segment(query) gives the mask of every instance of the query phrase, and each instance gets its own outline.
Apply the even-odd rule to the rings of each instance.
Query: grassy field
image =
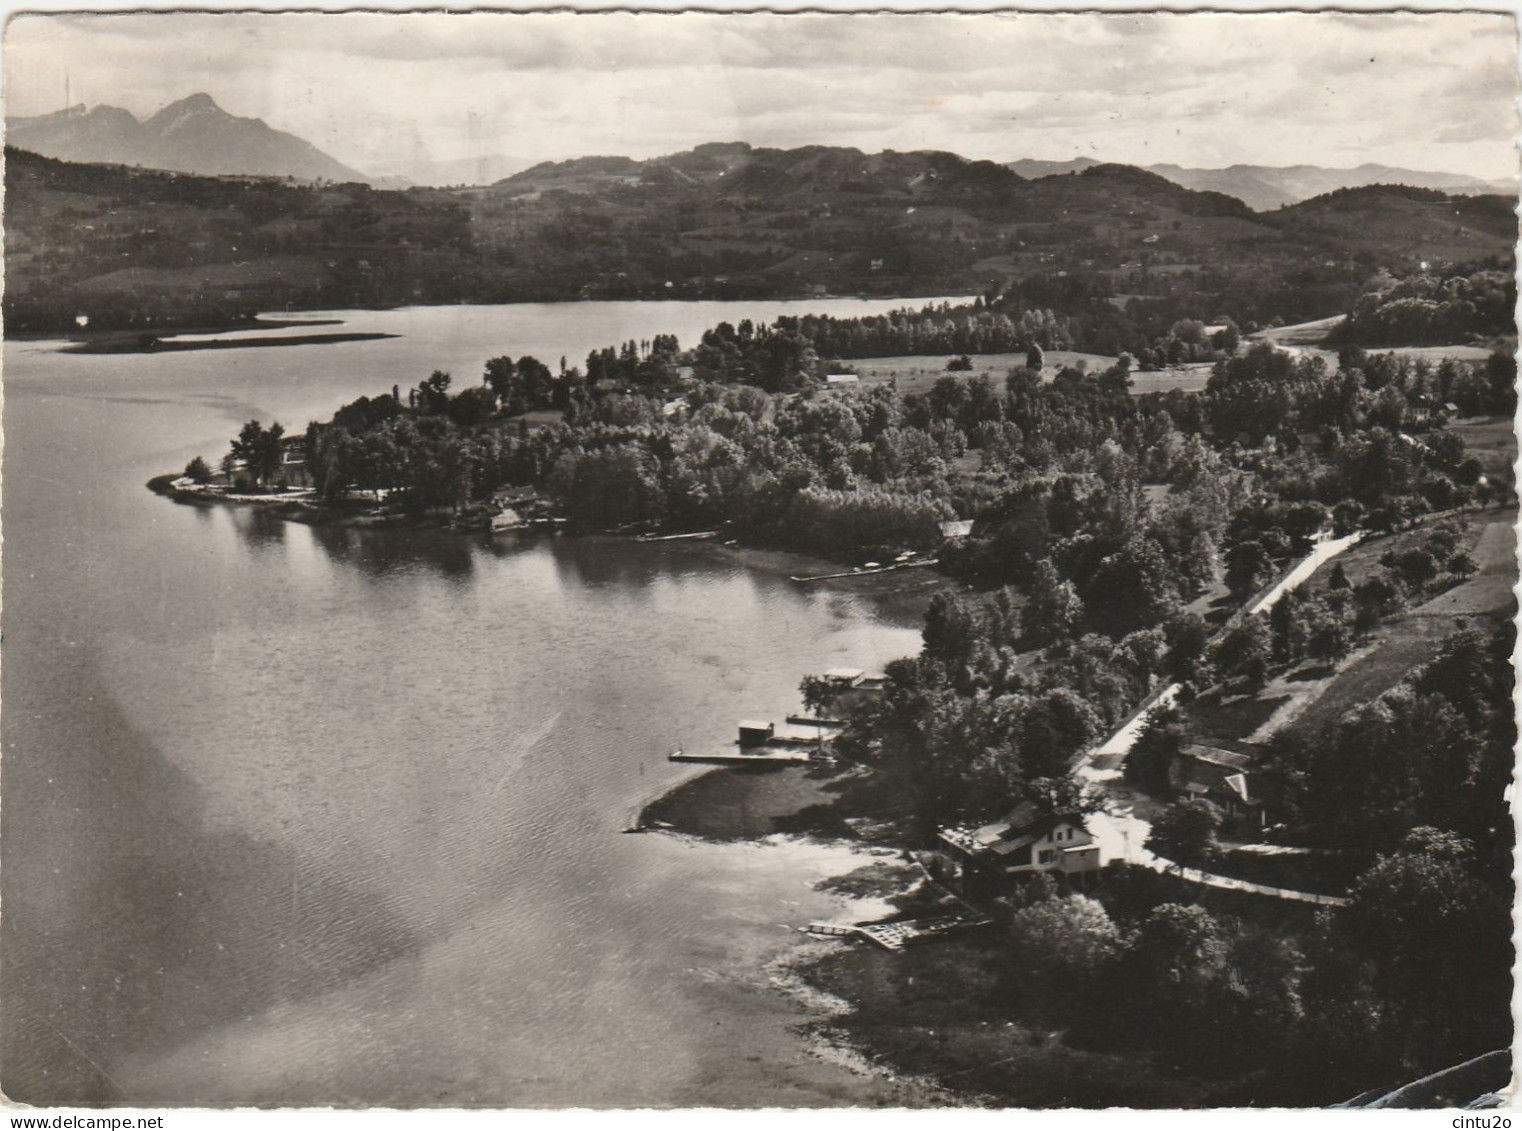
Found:
[[[937,355],[865,358],[842,362],[841,370],[859,373],[863,386],[895,382],[901,394],[924,393],[941,377],[947,375],[946,359]],[[1204,388],[1210,373],[1209,364],[1196,364],[1158,372],[1132,373],[1132,394],[1175,389],[1197,391]],[[1104,371],[1115,363],[1116,357],[1060,350],[1045,352],[1043,374],[1049,382],[1062,367],[1075,366],[1090,372]],[[952,372],[951,376],[970,377],[989,372],[1000,383],[1010,370],[1025,365],[1025,353],[970,354],[973,366],[971,371]]]
[[[1444,639],[1457,626],[1449,619],[1400,617],[1380,627],[1374,646],[1354,652],[1332,677],[1305,685],[1307,698],[1296,704],[1300,709],[1274,729],[1288,729],[1309,735],[1335,722],[1347,712],[1370,702],[1401,682],[1412,670],[1434,656]]]
[[[1208,362],[1198,362],[1153,372],[1133,372],[1131,392],[1136,395],[1152,392],[1165,392],[1175,390],[1198,392],[1204,390],[1211,375],[1212,364]]]
[[[1328,333],[1343,320],[1341,316],[1265,330],[1258,336],[1294,353],[1305,356],[1323,358],[1331,369],[1336,369],[1338,364],[1337,350],[1324,345]],[[1435,346],[1379,347],[1369,348],[1366,352],[1373,354],[1391,353],[1398,357],[1429,361],[1435,365],[1448,358],[1458,361],[1482,361],[1490,356],[1491,351],[1488,346],[1472,344],[1455,344]]]
[[[864,385],[885,384],[896,381],[900,394],[924,393],[941,377],[947,375],[946,365],[949,357],[933,356],[895,356],[858,359],[842,362],[842,370],[858,372]],[[951,376],[968,377],[989,373],[1000,383],[1011,369],[1026,365],[1026,354],[1021,352],[970,355],[974,367],[969,371],[952,372]],[[1082,365],[1087,371],[1100,371],[1114,364],[1115,357],[1054,350],[1046,353],[1044,369],[1049,377],[1062,367]]]
[[[1225,728],[1211,733],[1260,742],[1279,730],[1290,729],[1309,734],[1337,720],[1348,711],[1371,701],[1403,680],[1413,669],[1431,658],[1464,617],[1486,620],[1505,614],[1515,576],[1515,510],[1491,510],[1454,516],[1464,526],[1461,541],[1480,568],[1471,578],[1380,626],[1372,640],[1329,669],[1307,664],[1270,681],[1255,697],[1254,703],[1274,706],[1267,714],[1256,713],[1236,702],[1234,715],[1209,720]],[[1354,586],[1379,571],[1379,558],[1388,550],[1418,545],[1426,533],[1421,528],[1392,537],[1370,539],[1337,558]],[[1334,566],[1328,562],[1308,583],[1309,591],[1321,589]]]
[[[1514,465],[1517,455],[1517,438],[1512,420],[1504,417],[1475,417],[1452,422],[1448,428],[1462,439],[1468,452],[1480,460],[1488,474],[1503,472]]]
[[[1243,739],[1259,730],[1290,697],[1284,694],[1274,694],[1271,684],[1257,695],[1239,696],[1214,695],[1200,698],[1190,705],[1189,712],[1193,730],[1204,739],[1213,737],[1224,740]]]

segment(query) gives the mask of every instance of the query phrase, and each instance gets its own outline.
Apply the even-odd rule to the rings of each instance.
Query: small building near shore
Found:
[[[956,865],[953,883],[966,896],[974,898],[1003,894],[1017,877],[1042,873],[1079,877],[1099,870],[1102,863],[1100,851],[1081,814],[1048,813],[1029,801],[1021,801],[1006,817],[977,828],[950,828],[941,830],[938,839]]]
[[[738,725],[739,735],[739,745],[743,747],[763,745],[772,739],[775,734],[775,724],[769,721],[747,720],[741,720]]]
[[[492,515],[489,521],[491,531],[498,531],[514,529],[524,525],[524,521],[521,515],[511,507],[504,507]]]
[[[865,672],[861,669],[834,668],[824,672],[822,678],[830,683],[834,688],[842,690],[853,688],[860,686],[865,676]]]

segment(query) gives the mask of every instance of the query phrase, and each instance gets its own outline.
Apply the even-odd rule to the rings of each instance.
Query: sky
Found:
[[[1503,179],[1517,176],[1517,41],[1513,16],[1497,13],[746,15],[608,13],[230,14],[173,12],[100,15],[16,15],[6,25],[3,58],[7,115],[46,114],[70,102],[122,106],[142,117],[187,94],[204,90],[226,110],[294,133],[365,173],[415,176],[430,162],[504,155],[539,161],[600,153],[650,157],[713,140],[770,146],[851,145],[866,151],[940,149],[992,160],[1093,158],[1130,163],[1217,167],[1233,164],[1353,166],[1369,162]]]

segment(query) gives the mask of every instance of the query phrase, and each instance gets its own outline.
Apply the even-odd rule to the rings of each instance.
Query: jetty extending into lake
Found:
[[[799,584],[874,575],[906,569],[934,567],[939,564],[938,559],[902,562],[889,565],[869,568],[860,568],[847,571],[807,576],[791,576],[790,580]]]
[[[736,746],[732,748],[705,752],[689,752],[679,749],[668,754],[668,760],[676,762],[701,763],[723,765],[804,764],[819,761],[809,750],[798,746],[762,746],[743,748]]]

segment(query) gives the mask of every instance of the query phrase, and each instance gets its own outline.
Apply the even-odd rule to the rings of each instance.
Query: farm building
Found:
[[[1217,805],[1229,824],[1255,832],[1260,831],[1266,823],[1264,802],[1251,777],[1251,755],[1193,743],[1184,747],[1170,766],[1169,779],[1176,792],[1184,799],[1206,799]]]
[[[858,386],[860,380],[858,374],[827,374],[826,379],[827,386],[833,388],[853,388]]]

